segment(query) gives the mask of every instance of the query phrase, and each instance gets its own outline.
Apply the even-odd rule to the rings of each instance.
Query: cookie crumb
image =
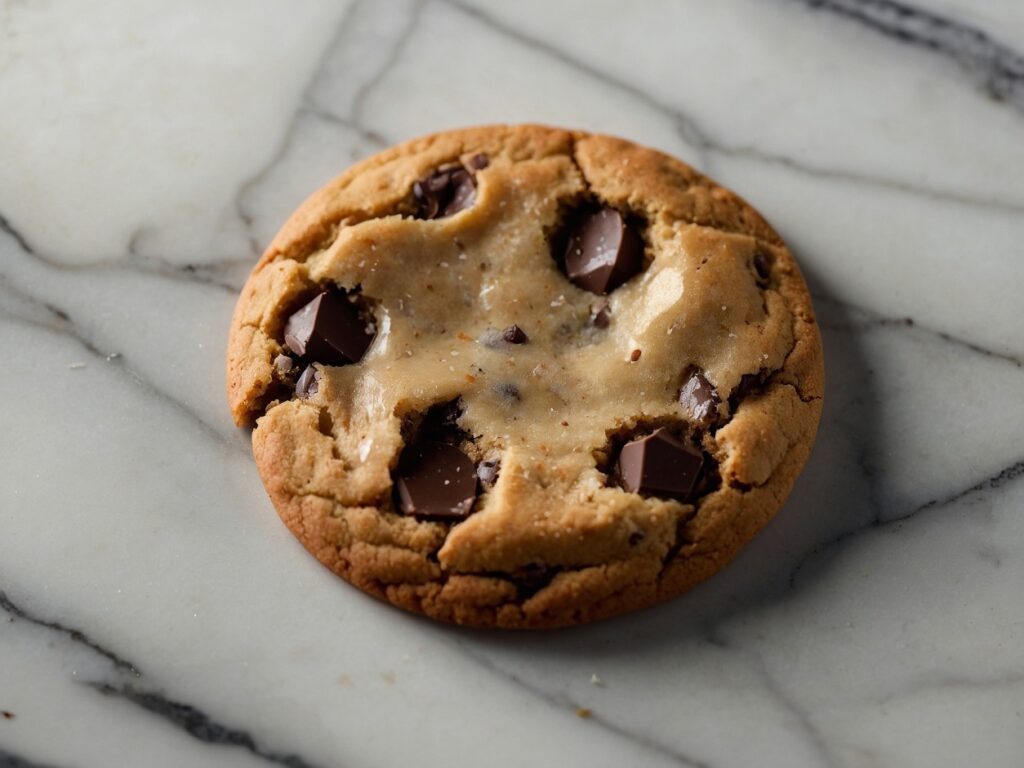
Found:
[[[83,369],[88,365],[84,362],[75,362],[68,365],[68,369],[75,370]]]
[[[122,358],[122,354],[118,352],[114,352],[105,356],[106,362],[112,362],[118,360]]]
[[[592,711],[588,708],[581,707],[577,708],[575,712],[576,716],[582,719],[589,719],[592,715]]]
[[[592,685],[600,687],[605,686],[603,681],[595,672],[591,677],[590,681]]]
[[[2,710],[4,711],[0,711],[0,715],[5,719],[14,719],[15,715],[14,713],[6,710]]]

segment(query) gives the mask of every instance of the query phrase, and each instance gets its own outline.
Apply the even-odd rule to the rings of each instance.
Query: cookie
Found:
[[[237,425],[253,425],[253,452],[263,481],[284,523],[324,565],[366,593],[411,611],[460,624],[520,628],[570,625],[619,614],[678,595],[721,569],[780,508],[809,453],[819,419],[823,389],[822,349],[808,290],[790,252],[764,219],[742,200],[671,156],[616,138],[528,125],[485,127],[440,133],[394,147],[354,166],[304,202],[274,239],[243,288],[231,324],[227,366],[228,398]]]

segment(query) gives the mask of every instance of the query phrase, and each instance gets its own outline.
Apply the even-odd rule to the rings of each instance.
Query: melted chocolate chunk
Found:
[[[582,216],[571,228],[564,256],[565,271],[569,279],[583,289],[599,294],[606,294],[625,282],[641,270],[644,245],[639,232],[615,209],[606,207]]]
[[[501,333],[502,339],[509,344],[522,344],[528,342],[529,339],[525,332],[516,325],[512,325],[504,329]]]
[[[770,265],[769,260],[765,253],[761,251],[757,251],[753,258],[753,265],[758,277],[758,283],[763,287],[768,284],[770,276]]]
[[[300,398],[305,399],[317,393],[319,384],[319,373],[312,364],[305,368],[296,381],[295,390],[295,395]]]
[[[427,411],[419,425],[415,434],[421,439],[457,445],[471,437],[468,433],[460,427],[458,422],[463,413],[463,404],[460,398],[450,401],[434,405]],[[405,436],[409,439],[410,433]]]
[[[489,161],[486,155],[479,154],[471,157],[466,166],[457,163],[443,166],[427,176],[416,181],[413,186],[413,196],[417,206],[416,217],[423,219],[433,219],[451,216],[473,205],[476,195],[475,172],[486,167]]]
[[[678,398],[680,403],[687,412],[692,420],[703,426],[713,423],[717,416],[717,408],[721,400],[716,388],[709,382],[702,372],[694,370],[681,388]]]
[[[421,440],[404,451],[400,460],[395,481],[398,505],[403,513],[423,518],[442,519],[458,519],[466,517],[470,514],[477,495],[477,478],[474,465],[470,458],[458,448],[449,444],[430,440]]]
[[[343,365],[359,362],[375,335],[360,316],[356,308],[347,298],[340,294],[324,291],[289,317],[286,324],[284,337],[285,343],[293,353],[308,360],[330,365]]]
[[[629,442],[621,449],[616,468],[617,475],[623,487],[628,491],[645,495],[665,497],[685,501],[691,494],[702,467],[703,456],[676,438],[665,428],[661,428],[646,437]]]
[[[735,412],[740,402],[756,388],[762,381],[762,373],[755,374],[746,374],[742,375],[739,383],[730,395],[728,400],[730,412]]]

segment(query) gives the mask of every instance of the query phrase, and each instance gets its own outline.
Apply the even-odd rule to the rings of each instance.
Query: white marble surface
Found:
[[[525,2],[73,2],[0,2],[0,346],[7,362],[0,389],[0,712],[0,766],[666,766],[907,767],[1024,765],[1024,93],[1024,6],[1017,0],[920,0],[915,14],[884,0],[740,0],[635,3],[532,0]],[[444,127],[493,121],[542,121],[616,133],[677,153],[746,195],[779,227],[806,267],[824,328],[829,377],[824,421],[810,465],[782,513],[729,570],[673,604],[587,629],[537,635],[480,633],[432,625],[366,599],[317,566],[277,521],[223,400],[222,363],[229,312],[246,271],[284,217],[306,193],[356,159],[397,140]]]

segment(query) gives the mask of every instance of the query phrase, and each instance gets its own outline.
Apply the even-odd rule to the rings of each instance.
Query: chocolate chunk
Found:
[[[681,501],[687,500],[699,475],[703,462],[702,456],[669,433],[667,429],[661,428],[646,437],[629,442],[621,450],[617,464],[617,474],[622,485],[628,491],[640,494],[674,498]]]
[[[770,277],[770,266],[768,258],[763,251],[757,251],[753,258],[753,265],[758,277],[759,284],[763,286],[767,285]]]
[[[489,166],[489,159],[487,155],[480,153],[470,158],[465,164],[468,169],[472,172],[484,169]]]
[[[549,583],[555,574],[557,570],[540,563],[529,563],[511,572],[512,579],[516,584],[521,598],[531,596]]]
[[[596,304],[591,307],[591,321],[595,327],[602,329],[609,327],[611,315],[609,303],[606,299],[602,299]]]
[[[473,463],[468,456],[455,446],[430,440],[421,440],[404,451],[397,470],[396,485],[399,506],[403,513],[424,518],[457,519],[470,515],[477,493],[477,479]]]
[[[521,344],[525,343],[529,340],[525,332],[516,325],[512,325],[502,331],[502,339],[506,342],[512,344]]]
[[[319,374],[313,365],[309,365],[303,371],[296,382],[295,389],[296,396],[303,399],[310,397],[318,392],[319,380]]]
[[[721,399],[716,389],[700,371],[694,370],[681,388],[678,398],[680,403],[694,421],[703,426],[711,424],[717,416],[717,407],[720,403]]]
[[[342,295],[325,291],[290,316],[285,327],[285,344],[296,354],[309,360],[331,365],[343,365],[358,362],[376,335],[369,330],[353,304]]]
[[[278,373],[282,375],[285,375],[292,371],[294,367],[294,362],[291,357],[283,354],[279,354],[273,359],[273,364]]]
[[[477,467],[477,476],[481,483],[487,488],[493,487],[496,482],[500,469],[500,460],[486,460],[481,462]]]
[[[639,349],[635,349],[631,352],[629,360],[634,363],[639,361],[643,351]]]
[[[599,211],[587,214],[574,226],[570,234],[564,256],[566,273],[570,280],[585,290],[600,294],[606,294],[626,281],[641,270],[644,246],[641,236],[633,226],[627,222],[616,209],[604,208]]]
[[[740,401],[753,391],[761,382],[761,373],[756,374],[746,374],[742,375],[739,383],[730,395],[729,400],[729,407],[731,412],[735,412]]]
[[[458,421],[463,413],[463,405],[460,399],[450,401],[433,405],[426,413],[420,426],[420,432],[431,439],[443,442],[459,442],[468,435],[459,427]]]
[[[476,196],[476,186],[472,171],[478,168],[471,166],[471,170],[457,164],[451,164],[438,169],[431,174],[415,182],[413,186],[413,195],[417,205],[417,217],[423,219],[431,219],[447,217],[472,206]],[[486,156],[479,155],[472,158],[471,163],[482,157],[486,167]]]

